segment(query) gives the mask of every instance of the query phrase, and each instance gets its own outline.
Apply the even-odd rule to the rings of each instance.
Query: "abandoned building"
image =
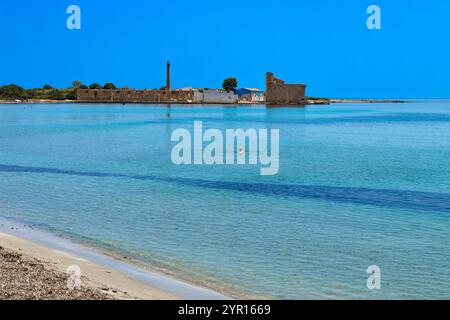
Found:
[[[170,62],[167,62],[166,69],[166,86],[158,90],[138,90],[126,88],[116,89],[78,89],[78,93],[77,98],[78,102],[119,103],[199,103],[222,104],[235,104],[240,102],[245,103],[249,102],[255,103],[278,104],[295,104],[302,105],[308,103],[305,96],[306,84],[287,84],[282,80],[275,78],[273,74],[269,72],[266,75],[266,92],[264,97],[264,91],[253,88],[245,88],[239,89],[236,93],[232,92],[225,92],[222,90],[210,90],[206,89],[202,90],[186,87],[179,90],[171,90],[171,67]]]
[[[234,93],[229,93],[218,90],[200,90],[189,87],[182,88],[179,90],[171,90],[171,67],[170,62],[167,62],[166,75],[166,86],[159,90],[138,90],[125,88],[119,89],[78,89],[77,102],[115,103],[199,103],[222,104],[233,104],[238,103],[238,95]]]
[[[216,89],[214,90],[207,90],[199,91],[195,92],[194,96],[194,100],[196,103],[215,104],[238,104],[238,95],[233,92],[224,92],[220,90]]]
[[[183,103],[192,102],[194,98],[194,93],[191,91],[182,91],[174,90],[176,91],[162,90],[145,90],[123,89],[79,89],[78,92],[77,102],[118,103]]]
[[[80,102],[127,103],[181,103],[192,102],[194,98],[194,91],[187,91],[171,90],[170,62],[167,62],[166,77],[166,86],[161,90],[147,90],[123,89],[79,89],[77,99]]]
[[[273,73],[269,72],[266,75],[266,104],[306,104],[306,95],[305,97],[306,85],[304,84],[287,84],[282,80],[274,77]]]

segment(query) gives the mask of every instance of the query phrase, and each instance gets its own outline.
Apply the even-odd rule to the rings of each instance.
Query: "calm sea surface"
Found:
[[[450,298],[450,101],[435,100],[398,104],[347,104],[301,108],[232,107],[216,106],[70,105],[0,105],[0,217],[22,222],[147,263],[152,266],[173,271],[187,278],[208,283],[213,287],[252,297],[287,298]],[[202,120],[204,128],[257,128],[280,128],[280,172],[274,176],[259,176],[259,166],[177,166],[171,163],[171,132],[178,128],[192,129],[194,120]],[[372,291],[366,288],[367,268],[370,264],[381,267],[382,290]]]

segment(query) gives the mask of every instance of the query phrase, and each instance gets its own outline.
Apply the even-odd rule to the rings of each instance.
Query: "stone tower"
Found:
[[[267,71],[266,76],[266,104],[289,104],[300,105],[305,104],[306,100],[305,94],[306,88],[306,84],[287,84],[282,80],[275,77],[273,73]]]
[[[274,74],[270,72],[267,72],[266,75],[266,97],[271,97],[272,93],[272,86],[274,83]],[[268,98],[267,100],[269,100]]]

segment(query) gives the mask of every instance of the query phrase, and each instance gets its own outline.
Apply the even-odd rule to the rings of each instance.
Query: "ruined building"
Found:
[[[273,73],[269,72],[266,75],[266,104],[306,104],[306,99],[305,94],[306,88],[306,84],[287,84],[282,80],[274,77]]]
[[[80,102],[118,103],[189,103],[194,101],[194,91],[189,91],[171,90],[170,62],[167,62],[166,77],[166,85],[164,90],[147,90],[123,89],[79,89],[77,100]]]
[[[158,90],[138,90],[126,88],[116,89],[78,89],[78,102],[119,103],[206,103],[229,104],[239,103],[239,97],[234,93],[229,93],[218,90],[198,90],[191,88],[180,90],[172,90],[171,83],[171,65],[168,60],[166,67],[166,86]],[[265,99],[267,104],[293,104],[302,105],[307,103],[305,95],[306,84],[285,84],[283,80],[275,78],[273,74],[269,72],[266,75],[266,90]],[[264,102],[264,97],[263,92],[257,89],[249,88],[240,90],[241,97],[249,96],[245,101],[258,102]]]
[[[118,103],[188,103],[194,101],[194,93],[191,91],[186,91],[148,90],[119,89],[79,89],[78,92],[77,102]]]

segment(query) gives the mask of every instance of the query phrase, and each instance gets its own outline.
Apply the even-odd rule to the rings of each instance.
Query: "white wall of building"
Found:
[[[265,101],[265,97],[264,94],[260,93],[249,93],[247,94],[246,94],[239,96],[240,100],[244,101],[253,102],[263,102]]]
[[[238,102],[238,95],[235,94],[231,92],[230,93],[217,91],[218,90],[206,90],[202,93],[203,92],[194,92],[194,101],[200,103],[206,103],[229,104],[234,104]]]

